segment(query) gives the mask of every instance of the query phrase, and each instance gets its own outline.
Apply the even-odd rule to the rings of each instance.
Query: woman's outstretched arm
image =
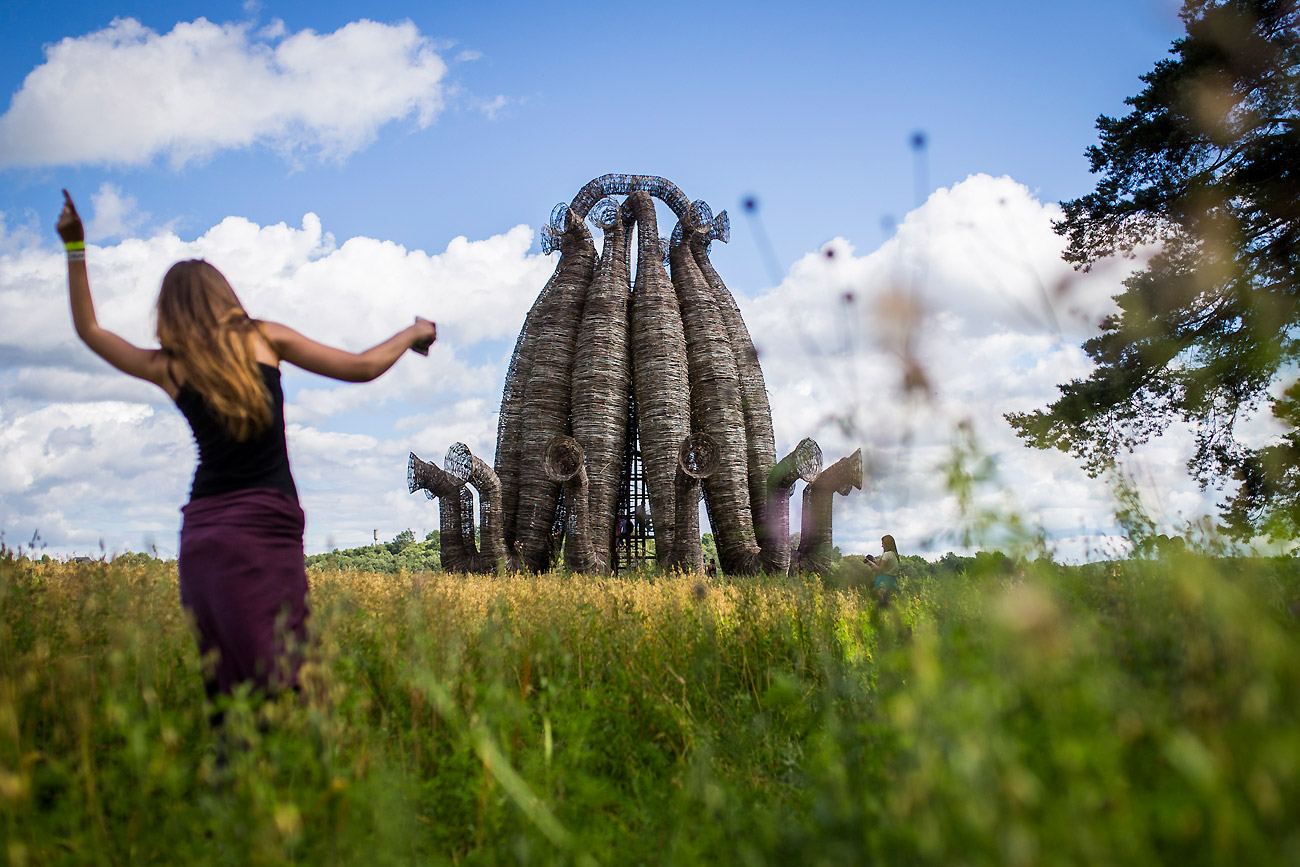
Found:
[[[161,351],[137,347],[117,334],[102,327],[98,323],[90,290],[85,260],[84,231],[81,220],[68,193],[64,190],[65,203],[57,224],[57,229],[68,253],[68,274],[69,296],[73,322],[77,335],[89,348],[106,361],[123,372],[158,385],[171,393],[174,387],[167,378],[166,361]]]
[[[436,324],[418,317],[415,323],[379,344],[359,353],[343,350],[317,342],[282,324],[271,322],[262,322],[264,331],[280,358],[306,370],[335,379],[353,382],[363,382],[373,380],[388,370],[404,352],[410,349],[425,351],[436,339]]]

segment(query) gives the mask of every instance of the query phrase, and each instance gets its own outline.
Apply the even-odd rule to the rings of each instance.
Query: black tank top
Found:
[[[280,372],[276,367],[259,362],[259,368],[272,400],[272,421],[266,429],[240,443],[228,434],[209,410],[199,393],[187,384],[180,386],[175,402],[191,426],[198,450],[199,458],[190,493],[191,501],[218,494],[253,488],[268,488],[284,492],[297,500],[297,493],[288,460],[283,409],[284,400]]]

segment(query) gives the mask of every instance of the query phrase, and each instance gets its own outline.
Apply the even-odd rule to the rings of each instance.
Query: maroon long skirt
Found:
[[[278,490],[248,489],[200,498],[184,506],[180,539],[179,568],[181,603],[193,616],[209,694],[230,693],[244,682],[267,694],[296,687],[307,636],[306,625],[309,609],[303,543],[304,515],[296,499]]]

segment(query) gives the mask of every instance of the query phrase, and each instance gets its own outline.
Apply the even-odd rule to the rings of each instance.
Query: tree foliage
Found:
[[[1300,523],[1300,387],[1292,384],[1281,400],[1270,392],[1295,378],[1300,332],[1297,281],[1300,246],[1300,18],[1295,0],[1186,0],[1182,13],[1187,33],[1143,79],[1146,88],[1126,102],[1133,110],[1122,118],[1099,117],[1100,142],[1088,150],[1092,171],[1101,176],[1093,193],[1063,204],[1065,217],[1055,227],[1068,241],[1065,259],[1084,271],[1103,258],[1155,250],[1145,266],[1125,282],[1116,313],[1103,320],[1101,333],[1083,346],[1096,365],[1090,376],[1061,386],[1059,399],[1044,410],[1007,416],[1018,433],[1033,446],[1070,451],[1093,476],[1113,466],[1116,456],[1164,432],[1175,420],[1196,424],[1196,449],[1187,466],[1203,486],[1238,483],[1222,512],[1234,535],[1295,535]],[[1263,405],[1268,405],[1287,432],[1261,447],[1242,442],[1239,425]]]
[[[334,549],[331,553],[311,555],[306,558],[307,568],[311,570],[336,569],[343,571],[353,571],[395,574],[401,571],[412,572],[441,571],[439,536],[437,531],[429,533],[424,542],[416,542],[414,531],[407,529],[397,534],[393,541],[344,550]]]

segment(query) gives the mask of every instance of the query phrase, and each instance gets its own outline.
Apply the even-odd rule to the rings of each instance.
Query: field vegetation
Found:
[[[218,864],[635,864],[1250,864],[1300,862],[1300,645],[1300,563],[1286,558],[1230,558],[1168,546],[1150,558],[1075,566],[988,555],[909,566],[898,602],[882,611],[860,586],[865,577],[848,557],[828,579],[736,579],[638,574],[617,580],[555,573],[498,577],[312,570],[314,646],[303,695],[261,704],[240,699],[229,709],[224,767],[208,722],[199,659],[178,599],[175,563],[140,557],[89,563],[39,562],[7,550],[0,559],[0,855],[11,864],[213,863]]]

